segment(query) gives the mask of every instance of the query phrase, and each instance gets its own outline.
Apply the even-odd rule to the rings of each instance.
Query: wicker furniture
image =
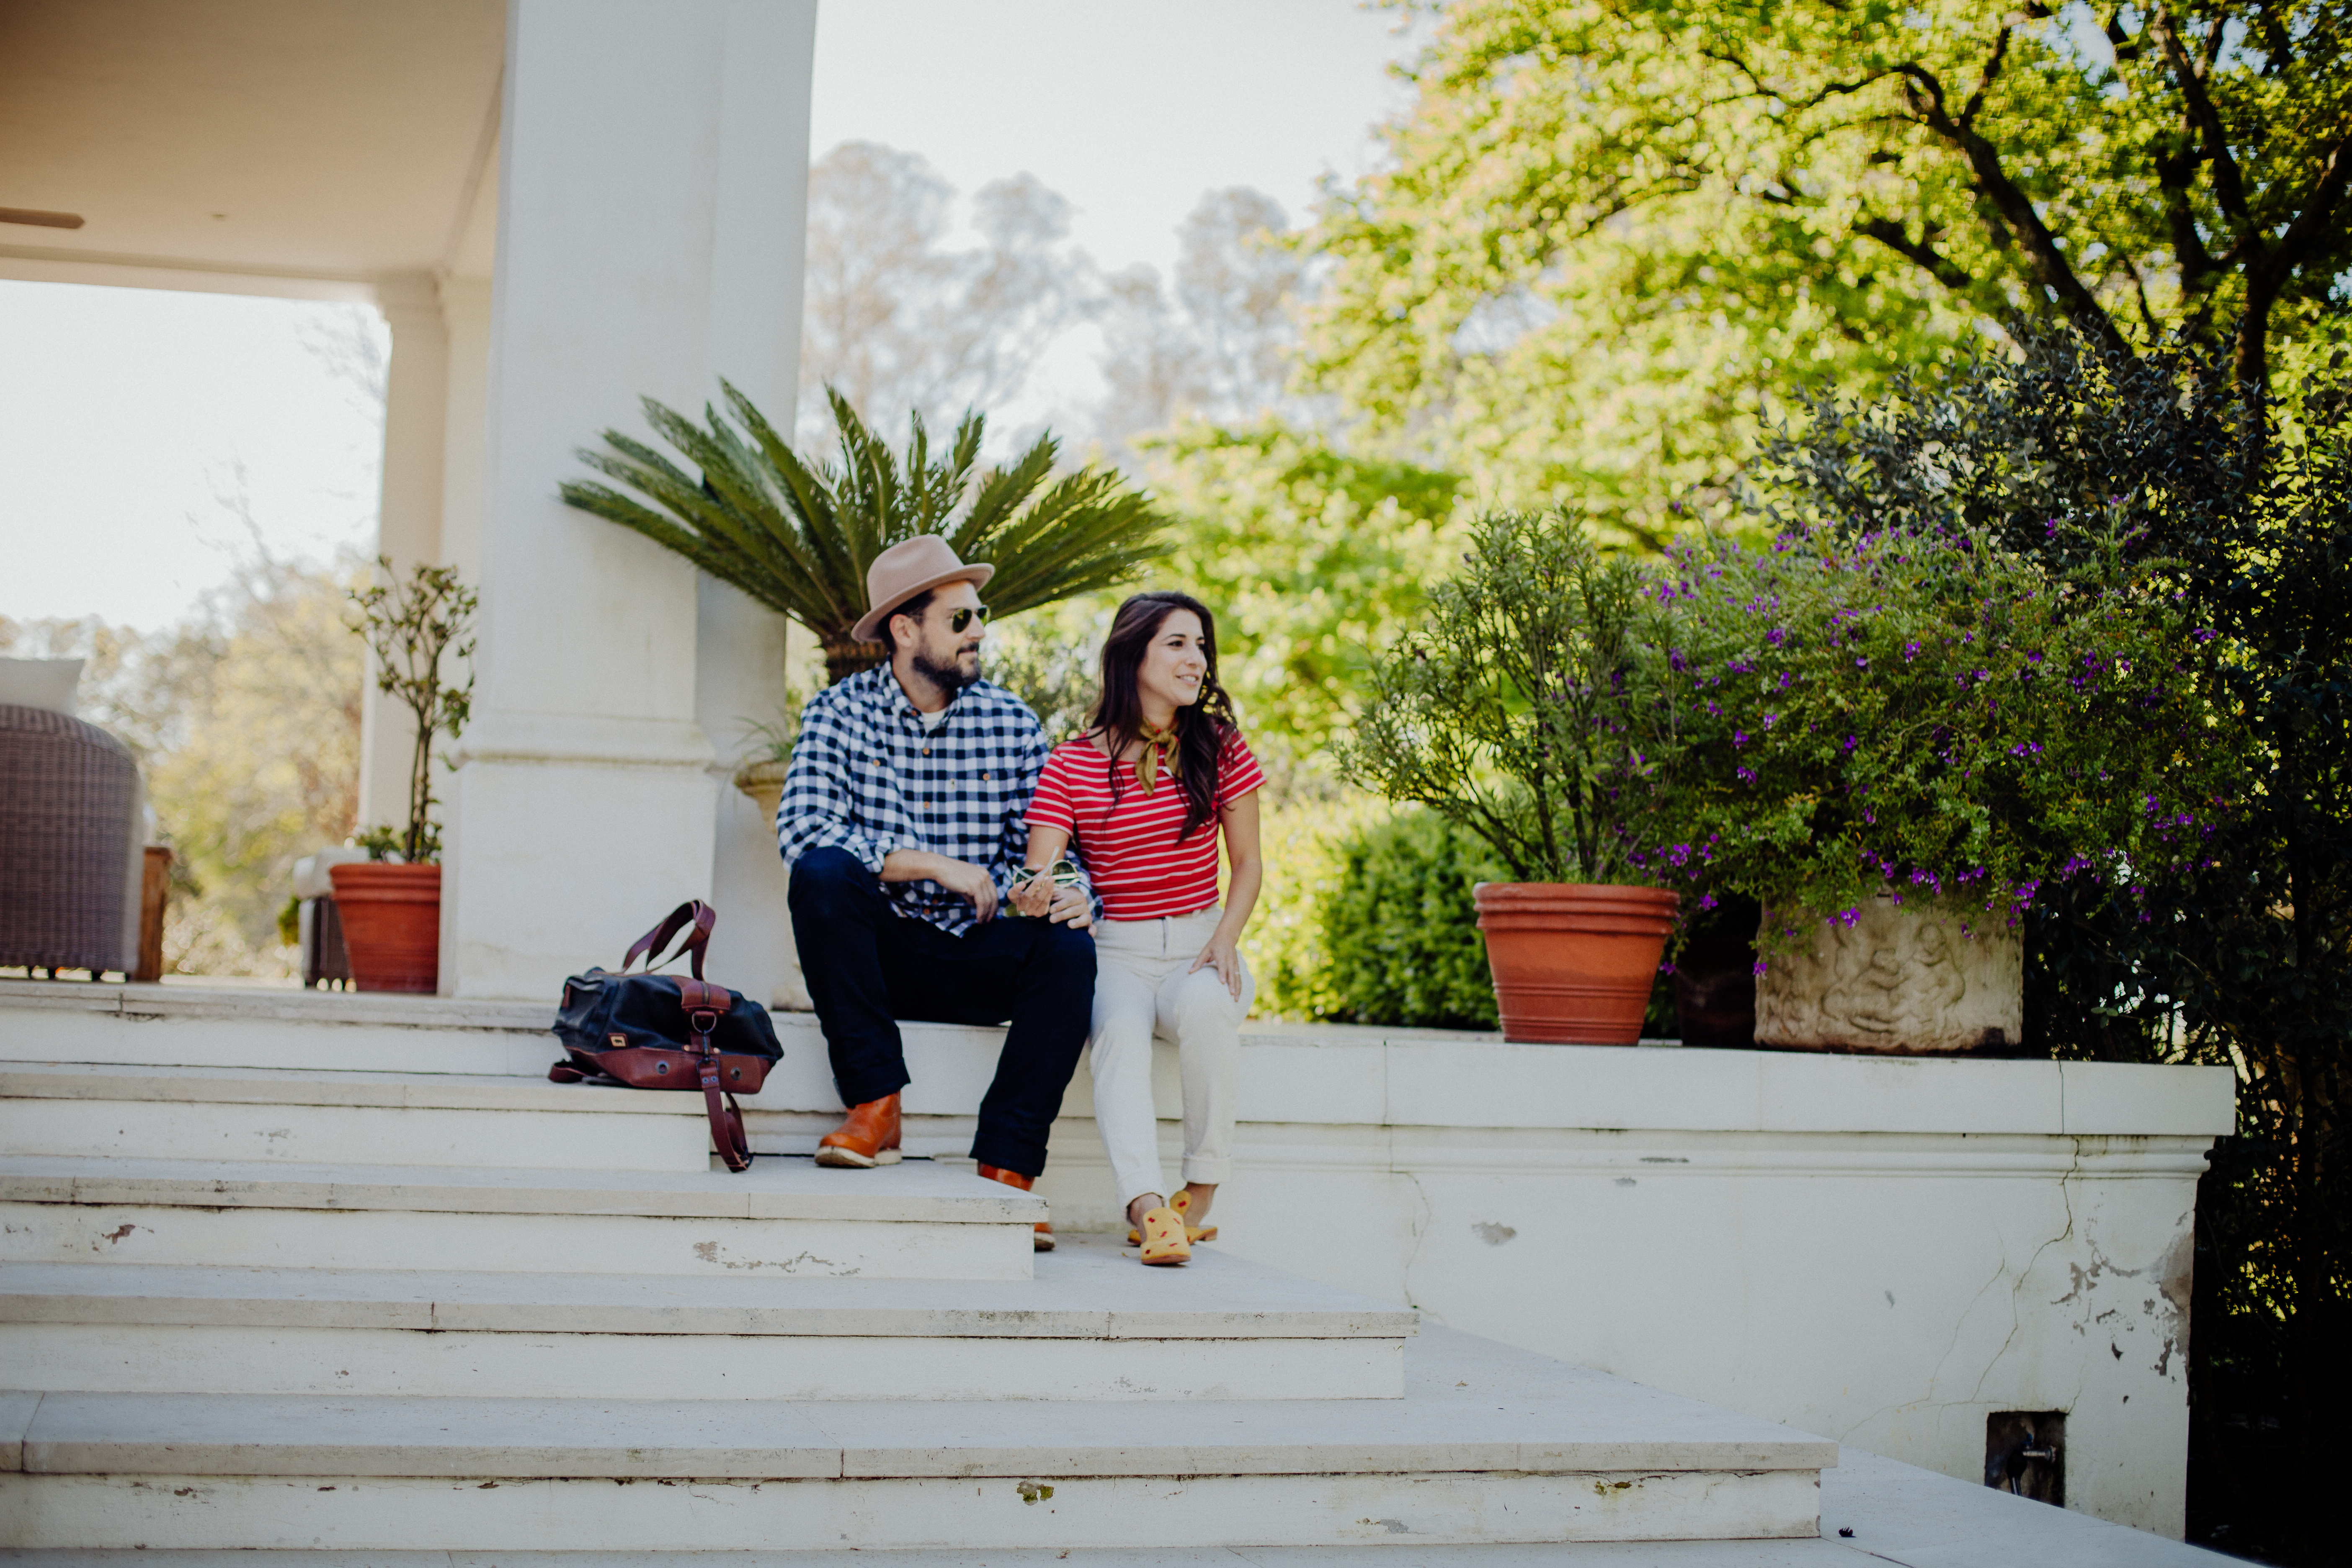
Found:
[[[136,959],[143,874],[143,800],[137,767],[130,750],[105,731],[68,715],[32,707],[0,705],[0,965],[129,972]]]

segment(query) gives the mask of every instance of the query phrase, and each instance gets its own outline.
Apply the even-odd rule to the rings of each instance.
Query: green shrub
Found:
[[[1323,969],[1318,989],[1329,998],[1322,1016],[1339,1021],[1411,1026],[1491,1029],[1497,1026],[1495,998],[1471,890],[1477,881],[1508,879],[1497,856],[1476,835],[1425,810],[1412,809],[1360,829],[1331,847],[1332,878],[1316,912]]]

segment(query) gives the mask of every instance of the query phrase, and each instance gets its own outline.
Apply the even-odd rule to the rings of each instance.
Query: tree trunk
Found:
[[[826,666],[829,684],[836,684],[851,676],[886,662],[890,655],[887,643],[854,641],[845,634],[821,635],[820,641]]]

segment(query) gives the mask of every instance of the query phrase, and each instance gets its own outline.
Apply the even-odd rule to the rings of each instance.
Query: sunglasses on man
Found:
[[[988,605],[981,605],[973,606],[959,608],[951,612],[947,619],[951,633],[961,634],[976,622],[984,624],[990,613]]]

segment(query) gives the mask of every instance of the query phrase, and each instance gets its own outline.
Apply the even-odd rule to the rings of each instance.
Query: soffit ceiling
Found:
[[[505,0],[0,0],[0,207],[79,214],[79,230],[0,223],[0,255],[331,278],[456,268],[482,247],[467,230],[489,177],[504,38]]]

